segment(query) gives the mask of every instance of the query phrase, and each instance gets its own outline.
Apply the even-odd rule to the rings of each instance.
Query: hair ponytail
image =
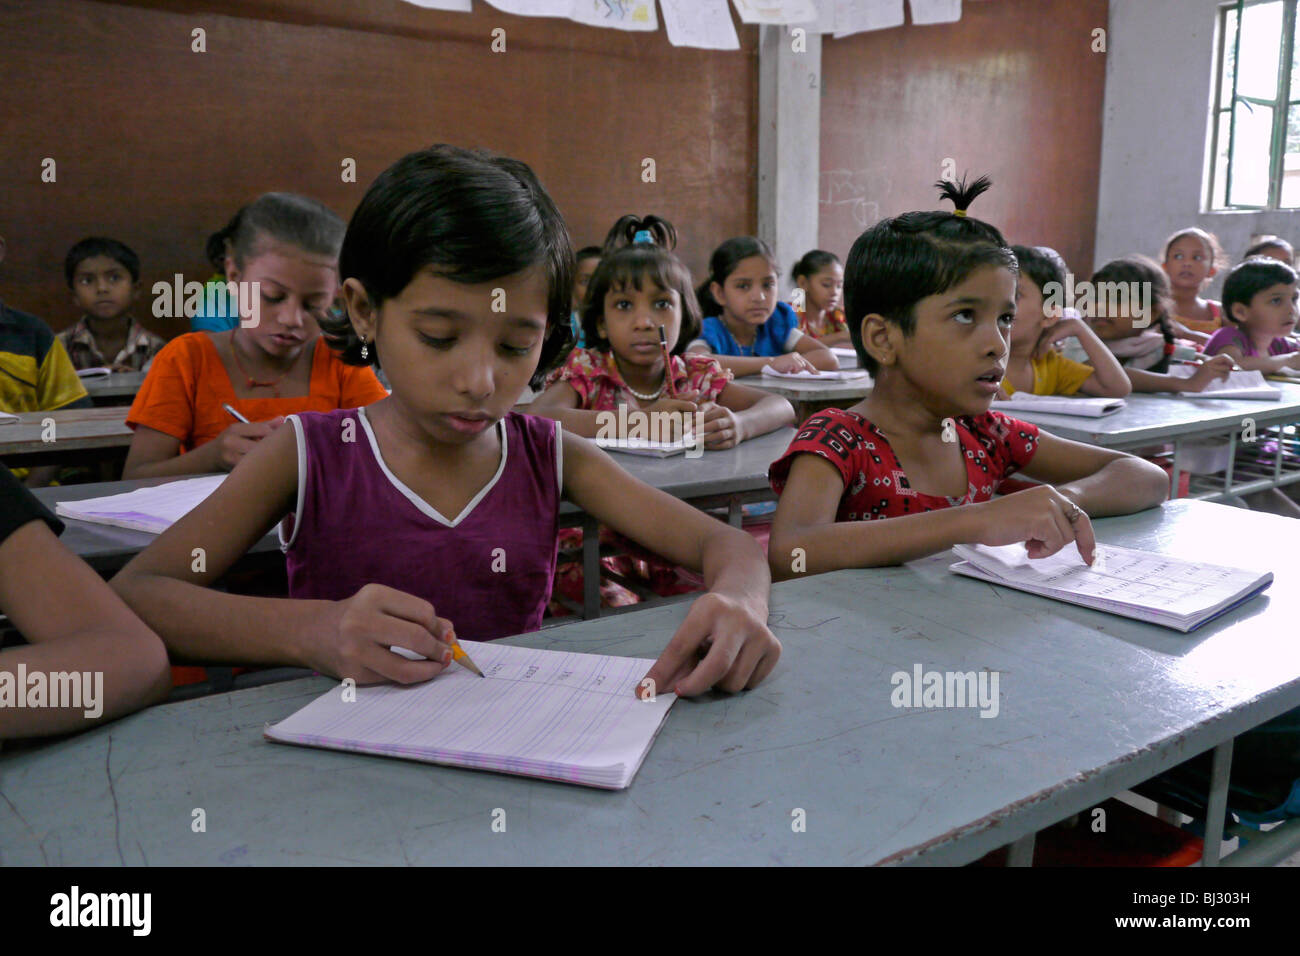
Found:
[[[603,245],[602,255],[606,255],[631,245],[651,244],[670,252],[674,249],[677,243],[677,232],[669,221],[654,215],[640,217],[629,214],[621,217],[610,230]]]

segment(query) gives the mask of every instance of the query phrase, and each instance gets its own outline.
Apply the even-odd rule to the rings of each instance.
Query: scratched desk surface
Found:
[[[1007,413],[1039,425],[1056,436],[1108,448],[1131,448],[1160,442],[1222,434],[1242,430],[1245,419],[1252,418],[1258,428],[1300,421],[1300,384],[1270,382],[1283,393],[1279,401],[1257,401],[1218,399],[1195,396],[1183,397],[1171,394],[1135,393],[1126,397],[1126,407],[1115,413],[1098,418],[1057,415],[1006,409]]]
[[[771,625],[786,647],[783,659],[765,685],[745,694],[677,703],[630,789],[614,792],[390,759],[272,744],[262,739],[262,726],[287,716],[336,683],[311,678],[154,708],[74,738],[0,753],[0,855],[6,864],[732,864],[962,863],[1060,820],[1300,703],[1300,648],[1293,625],[1300,607],[1300,571],[1284,560],[1289,520],[1186,499],[1143,514],[1097,522],[1101,539],[1206,560],[1272,567],[1278,579],[1264,595],[1190,636],[951,575],[944,555],[901,568],[838,572],[774,586]],[[649,657],[659,652],[687,607],[674,605],[515,638],[519,644]],[[924,670],[999,671],[999,716],[982,719],[977,709],[895,709],[892,674]],[[190,830],[196,807],[206,813],[206,833]],[[496,809],[505,810],[506,832],[491,829]],[[792,828],[796,807],[807,815],[804,833]]]

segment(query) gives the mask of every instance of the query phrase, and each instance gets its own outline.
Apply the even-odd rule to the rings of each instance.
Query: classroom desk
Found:
[[[1226,440],[1230,450],[1229,465],[1221,479],[1195,475],[1191,496],[1216,501],[1300,481],[1300,458],[1287,469],[1287,455],[1272,455],[1266,468],[1254,464],[1245,475],[1238,467],[1242,433],[1247,419],[1254,420],[1258,444],[1278,436],[1264,431],[1300,422],[1300,384],[1270,382],[1284,393],[1280,401],[1247,401],[1141,393],[1130,394],[1124,410],[1099,418],[1053,415],[1017,410],[1009,413],[1043,427],[1058,437],[1119,450],[1130,450],[1172,442],[1175,452],[1171,486],[1176,495],[1189,443],[1215,439]],[[1294,452],[1295,438],[1284,431],[1283,438],[1290,451]]]
[[[90,460],[102,461],[112,458],[125,457],[133,433],[125,424],[128,408],[119,406],[69,409],[20,413],[18,423],[0,424],[0,461],[11,467],[43,465],[52,463],[75,464]],[[46,419],[53,420],[53,441],[44,441]]]
[[[67,525],[60,539],[63,544],[103,576],[109,577],[124,566],[138,553],[158,538],[156,534],[65,518],[60,518]],[[151,478],[50,487],[33,490],[33,494],[53,512],[60,501],[76,501],[124,493],[144,487],[150,487],[181,479],[170,477]],[[261,539],[234,568],[241,570],[259,566],[263,556],[271,554],[277,563],[282,563],[276,533],[272,531]]]
[[[775,378],[759,374],[734,379],[737,384],[749,386],[787,398],[795,407],[796,421],[802,422],[811,415],[827,407],[848,407],[857,403],[870,394],[874,383],[870,376],[848,381],[804,381]]]
[[[740,525],[742,504],[774,498],[766,479],[768,465],[783,452],[794,436],[794,428],[783,428],[724,451],[708,451],[693,460],[680,456],[661,458],[610,452],[616,462],[635,477],[701,509],[727,507],[729,523]],[[157,537],[147,533],[64,518],[67,527],[60,540],[104,576],[111,576]],[[590,566],[592,585],[584,596],[583,617],[600,616],[598,523],[570,502],[562,502],[560,511],[561,527],[584,527],[584,574]],[[57,503],[118,494],[176,479],[152,478],[54,487],[35,490],[36,496],[53,511]],[[267,554],[279,561],[278,541],[274,532],[263,537],[236,567],[241,570],[259,567]]]
[[[145,372],[123,372],[102,376],[82,379],[83,384],[96,406],[105,406],[130,405],[144,380]]]
[[[67,740],[14,747],[0,753],[0,849],[5,864],[95,865],[510,864],[963,864],[1078,812],[1300,704],[1300,652],[1292,624],[1300,610],[1300,569],[1286,560],[1287,519],[1185,499],[1140,515],[1096,521],[1101,540],[1219,561],[1270,565],[1278,578],[1267,593],[1190,636],[951,575],[946,554],[899,568],[838,572],[775,585],[769,624],[785,646],[783,659],[764,685],[744,694],[678,702],[630,789],[616,792],[397,760],[270,744],[261,732],[337,683],[318,677],[161,706]],[[654,657],[687,612],[680,603],[510,639],[520,645]],[[998,717],[984,720],[975,709],[895,709],[892,674],[924,670],[995,671],[1000,675]],[[206,810],[207,833],[191,833],[192,810]],[[491,832],[496,807],[506,811],[506,833]],[[806,815],[804,832],[795,832],[796,808]]]

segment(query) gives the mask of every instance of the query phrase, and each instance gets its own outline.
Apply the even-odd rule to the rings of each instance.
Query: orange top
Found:
[[[234,420],[221,406],[226,402],[254,422],[306,411],[328,411],[365,406],[388,396],[387,390],[381,385],[371,368],[350,366],[342,362],[321,336],[314,344],[309,395],[278,398],[237,398],[231,381],[212,339],[205,331],[180,335],[158,352],[126,418],[127,426],[143,425],[179,439],[182,455],[218,437]]]

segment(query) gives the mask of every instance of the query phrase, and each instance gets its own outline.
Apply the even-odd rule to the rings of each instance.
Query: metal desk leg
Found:
[[[1036,833],[1030,834],[1009,845],[1006,867],[1027,867],[1032,866]]]
[[[1176,439],[1174,442],[1174,447],[1171,468],[1171,490],[1169,496],[1169,500],[1176,500],[1178,496],[1180,480],[1180,472],[1179,461],[1182,442]]]
[[[738,497],[734,495],[730,497],[728,505],[728,522],[730,526],[737,528],[742,527],[743,515],[743,508]]]
[[[1211,775],[1211,783],[1208,802],[1202,866],[1218,866],[1220,858],[1224,819],[1227,803],[1228,789],[1234,741],[1230,739],[1215,749],[1213,753]]]
[[[583,516],[583,549],[582,553],[583,573],[583,619],[599,618],[601,612],[600,597],[601,569],[600,555],[599,524],[596,519],[588,515]]]

